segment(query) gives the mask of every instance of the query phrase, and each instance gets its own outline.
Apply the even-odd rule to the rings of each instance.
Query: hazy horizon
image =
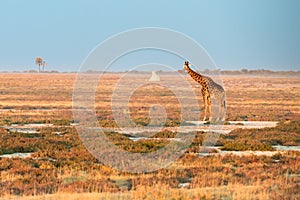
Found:
[[[237,69],[224,69],[217,68],[215,71],[228,72],[232,71],[233,72],[241,72],[244,70],[248,70],[248,74],[251,71],[257,71],[264,70],[272,72],[300,72],[300,70],[288,70],[290,69],[282,70],[276,70],[260,68],[256,69],[249,69],[245,68]],[[151,73],[152,71],[159,72],[159,71],[163,72],[167,72],[184,71],[183,69],[175,68],[177,69],[173,71],[171,70],[150,70],[152,69],[144,70],[118,70],[120,71],[112,70],[108,70],[104,72],[111,73],[116,73],[137,72],[141,72],[141,73],[145,72],[149,72]],[[64,73],[80,73],[93,72],[93,71],[98,72],[102,72],[104,71],[98,70],[92,70],[92,69],[84,71],[78,71],[74,70],[74,71],[71,70],[67,71],[51,69],[45,69],[45,71],[43,72],[42,70],[40,73],[55,73],[53,72]],[[26,70],[1,70],[0,73],[39,73],[38,71],[38,69],[30,69]],[[211,69],[205,68],[201,70],[195,70],[198,71],[203,72],[208,70],[209,71],[213,72],[214,70],[214,69]]]

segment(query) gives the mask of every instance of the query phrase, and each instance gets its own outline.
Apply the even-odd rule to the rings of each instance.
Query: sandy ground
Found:
[[[115,131],[119,133],[126,134],[135,135],[140,133],[151,132],[157,132],[167,130],[167,131],[180,132],[184,132],[182,133],[195,131],[214,132],[224,134],[230,133],[232,130],[239,129],[249,129],[258,128],[275,127],[278,122],[272,121],[231,121],[230,120],[229,125],[218,125],[208,124],[207,125],[205,121],[187,121],[187,123],[194,124],[194,125],[185,126],[177,127],[145,127],[121,128],[117,129],[111,128],[103,128],[104,131]]]

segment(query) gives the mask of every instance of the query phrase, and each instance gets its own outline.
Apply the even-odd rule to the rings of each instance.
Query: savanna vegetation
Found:
[[[0,158],[0,199],[22,198],[27,199],[111,199],[115,198],[128,199],[298,199],[300,195],[300,151],[279,152],[271,156],[261,156],[253,155],[249,156],[221,155],[212,150],[212,154],[208,156],[199,156],[200,148],[206,133],[199,130],[191,145],[180,159],[167,168],[152,172],[136,174],[123,172],[104,165],[92,156],[82,143],[76,130],[72,124],[77,122],[73,120],[72,111],[72,89],[75,78],[75,74],[0,74],[0,151],[0,155],[16,153],[33,153],[29,158]],[[274,145],[300,146],[300,101],[299,78],[283,78],[239,77],[223,77],[227,98],[228,111],[226,120],[259,120],[280,121],[275,128],[253,129],[237,129],[228,134],[221,135],[216,145],[222,149],[238,151],[249,150],[274,151]],[[173,127],[190,124],[181,122],[179,105],[174,94],[160,87],[156,88],[151,86],[154,91],[147,97],[143,89],[136,90],[130,101],[131,116],[138,127],[142,127],[150,123],[148,113],[152,102],[160,103],[165,107],[167,115],[166,126]],[[168,144],[172,138],[176,138],[176,133],[166,130],[153,134],[150,138],[134,141],[132,137],[144,136],[129,133],[123,134],[116,131],[105,131],[106,136],[120,148],[130,152],[139,153],[145,153],[154,151]],[[116,74],[107,74],[104,78],[103,85],[99,86],[97,95],[96,112],[100,126],[109,128],[118,127],[113,118],[113,114],[108,108],[114,86],[120,75]],[[53,124],[48,127],[39,126],[36,133],[11,132],[7,127],[16,124],[20,126],[32,123],[40,123]],[[198,120],[199,112],[192,104],[189,108],[191,112],[190,120]],[[201,104],[200,89],[191,81]]]

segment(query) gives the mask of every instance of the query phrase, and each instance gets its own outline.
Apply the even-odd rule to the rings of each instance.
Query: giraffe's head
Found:
[[[186,70],[188,70],[190,66],[189,62],[187,61],[185,61],[183,68]]]

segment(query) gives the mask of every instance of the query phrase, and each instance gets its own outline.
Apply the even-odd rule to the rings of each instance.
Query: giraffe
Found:
[[[190,65],[188,61],[185,61],[183,68],[188,72],[191,77],[202,86],[201,92],[203,97],[204,105],[204,114],[203,121],[206,121],[207,117],[207,110],[209,113],[209,121],[213,120],[212,119],[211,101],[211,97],[215,98],[218,102],[218,112],[219,110],[218,116],[216,120],[219,121],[221,116],[221,120],[224,121],[225,119],[226,102],[225,101],[225,92],[222,86],[214,82],[210,77],[202,75],[201,74],[194,71],[190,68],[191,64]]]

